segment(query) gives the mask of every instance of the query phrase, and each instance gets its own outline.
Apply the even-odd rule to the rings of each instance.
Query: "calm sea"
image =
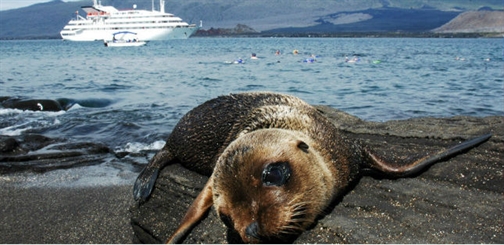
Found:
[[[0,109],[0,135],[13,135],[35,133],[77,141],[92,141],[101,142],[117,150],[135,151],[160,148],[178,120],[190,109],[218,95],[249,91],[275,91],[297,96],[312,104],[322,104],[343,110],[366,120],[379,121],[417,117],[445,117],[464,115],[481,117],[504,114],[503,82],[504,78],[503,39],[452,39],[326,38],[193,38],[186,40],[177,40],[162,42],[150,42],[146,47],[107,48],[100,42],[67,42],[59,40],[29,41],[0,41],[0,96],[16,96],[34,99],[66,99],[78,103],[65,112],[26,112],[10,109]],[[303,62],[312,55],[316,55],[316,63]],[[231,64],[240,57],[245,64]],[[256,53],[259,59],[250,60],[251,53]],[[346,57],[351,60],[358,59],[355,63],[345,62]],[[275,55],[276,50],[280,50],[282,55]],[[292,54],[294,49],[300,52],[296,55]]]

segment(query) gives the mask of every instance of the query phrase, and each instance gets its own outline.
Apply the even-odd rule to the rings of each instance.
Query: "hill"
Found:
[[[462,13],[452,20],[438,28],[434,29],[435,32],[442,33],[458,33],[463,32],[468,33],[481,32],[504,33],[504,11],[471,11]]]
[[[405,0],[401,1],[383,0],[310,0],[306,1],[280,0],[271,1],[267,0],[256,0],[252,1],[242,0],[190,0],[180,1],[172,0],[166,2],[166,10],[179,16],[189,23],[198,23],[203,20],[204,29],[217,28],[233,28],[238,24],[243,24],[255,30],[268,33],[277,32],[372,32],[423,32],[442,26],[462,12],[478,10],[482,8],[492,10],[496,9],[503,10],[502,0],[452,0],[448,1],[432,0]],[[64,2],[60,0],[56,0],[49,2],[12,10],[0,11],[0,39],[39,38],[59,38],[59,32],[68,21],[75,16],[75,11],[84,14],[80,6],[93,4],[91,0],[85,0],[74,2]],[[112,5],[119,9],[131,9],[134,3],[141,9],[152,9],[151,1],[143,0],[102,0],[103,5]]]
[[[343,12],[323,16],[315,21],[318,25],[300,28],[283,28],[270,30],[266,32],[279,33],[304,33],[308,32],[315,33],[356,32],[427,32],[448,22],[459,14],[459,12],[451,11],[442,11],[434,9],[406,9],[385,7],[378,9],[368,9],[363,11]]]
[[[68,21],[73,17],[75,17],[75,11],[81,7],[80,2],[69,2],[67,3],[60,0],[56,0],[51,2],[33,5],[25,8],[4,11],[0,11],[0,39],[25,38],[25,39],[34,38],[50,38],[59,37],[59,32]]]

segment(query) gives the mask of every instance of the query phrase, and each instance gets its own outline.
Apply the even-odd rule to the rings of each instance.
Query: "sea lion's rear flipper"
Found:
[[[486,134],[470,140],[468,140],[463,142],[448,149],[439,152],[433,155],[429,155],[411,163],[404,165],[398,166],[392,163],[387,162],[380,159],[377,155],[373,153],[368,150],[365,150],[369,158],[368,162],[364,163],[363,169],[367,169],[376,170],[380,172],[385,174],[390,177],[403,177],[416,174],[418,173],[427,167],[435,163],[453,156],[465,150],[467,150],[480,144],[484,142],[490,138],[493,134]]]
[[[212,189],[213,183],[213,174],[209,179],[204,188],[193,202],[186,213],[181,223],[177,229],[172,236],[165,242],[171,244],[176,243],[180,243],[194,226],[194,225],[200,221],[210,208],[213,204],[213,193]]]
[[[149,163],[141,172],[134,183],[133,194],[135,201],[145,202],[150,195],[152,191],[160,170],[169,163],[173,161],[173,156],[169,150],[164,148],[158,152]]]

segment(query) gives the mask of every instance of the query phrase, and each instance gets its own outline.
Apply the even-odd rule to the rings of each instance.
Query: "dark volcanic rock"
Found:
[[[53,139],[40,135],[25,135],[16,137],[0,136],[0,173],[9,173],[21,171],[28,171],[43,172],[56,169],[60,169],[99,164],[104,162],[111,150],[107,146],[98,143],[84,142],[77,143],[73,142],[67,142],[61,139]]]
[[[247,25],[239,24],[237,24],[236,27],[232,28],[213,28],[213,27],[207,30],[203,30],[201,29],[197,31],[196,36],[211,36],[232,35],[244,35],[255,34],[260,33]]]
[[[346,113],[319,105],[318,109],[324,113],[341,129],[350,137],[360,140],[373,147],[375,151],[388,158],[400,161],[412,157],[419,157],[459,143],[466,139],[489,132],[493,133],[493,137],[488,141],[464,153],[434,165],[416,177],[392,180],[375,177],[364,177],[352,186],[344,196],[310,229],[302,234],[295,242],[300,243],[504,243],[503,211],[504,195],[503,163],[504,155],[504,117],[484,117],[421,118],[380,123],[363,121]],[[207,177],[196,174],[178,165],[171,165],[162,170],[150,199],[142,205],[136,204],[130,208],[132,226],[135,233],[135,243],[142,242],[152,243],[163,242],[173,233],[189,206],[207,181]],[[184,242],[189,243],[215,243],[236,242],[234,234],[228,234],[224,225],[216,216],[215,211],[211,210],[206,218],[193,229]]]
[[[0,152],[3,153],[9,153],[13,152],[19,147],[19,143],[14,139],[9,137],[5,138],[0,138]]]

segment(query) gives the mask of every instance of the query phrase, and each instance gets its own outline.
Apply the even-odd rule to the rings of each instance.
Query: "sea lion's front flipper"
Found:
[[[209,179],[204,188],[193,202],[186,213],[181,223],[173,235],[165,242],[171,244],[176,243],[180,243],[182,240],[195,224],[200,221],[213,204],[213,193],[212,189],[213,183],[213,174]]]
[[[174,161],[173,156],[169,150],[164,148],[157,153],[149,163],[141,172],[134,183],[133,194],[135,201],[145,202],[150,195],[152,191],[160,170],[170,162]]]
[[[366,163],[364,163],[363,169],[369,168],[368,169],[376,170],[385,174],[390,177],[403,177],[416,174],[431,165],[442,160],[453,156],[465,150],[469,149],[478,145],[484,142],[490,138],[493,134],[486,134],[470,140],[468,140],[463,142],[448,149],[439,152],[433,155],[429,155],[411,163],[404,165],[398,166],[388,162],[382,160],[377,155],[372,153],[368,150],[365,150],[365,152],[368,156],[370,160]]]

